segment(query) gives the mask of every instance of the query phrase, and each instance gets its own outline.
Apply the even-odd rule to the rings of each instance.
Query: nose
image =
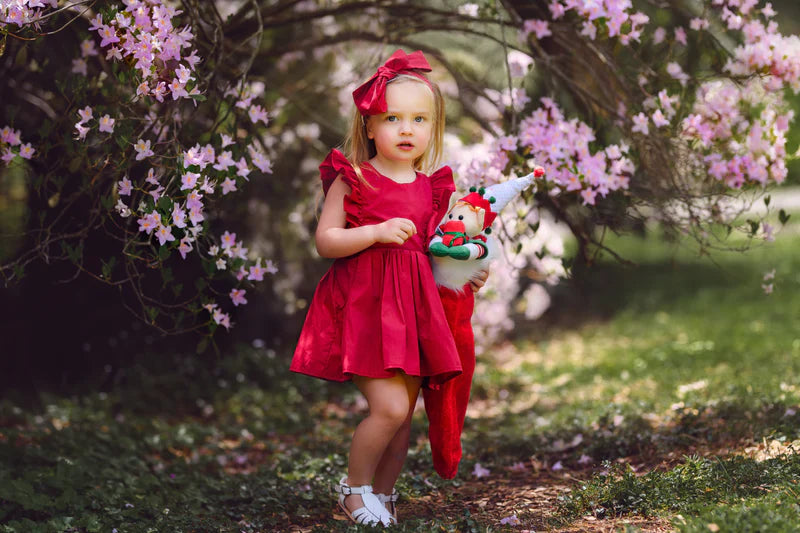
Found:
[[[401,120],[400,134],[403,135],[408,135],[412,134],[412,130],[410,121],[404,120],[402,122]]]

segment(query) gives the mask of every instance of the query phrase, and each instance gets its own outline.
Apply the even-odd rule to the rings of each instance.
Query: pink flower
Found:
[[[101,29],[103,25],[103,21],[102,14],[99,14],[90,20],[90,25],[88,29],[89,31],[93,31]]]
[[[105,25],[98,31],[102,38],[100,45],[102,48],[110,44],[121,42],[120,41],[119,37],[117,37],[115,29],[112,26]]]
[[[631,117],[634,125],[631,129],[632,132],[638,132],[644,135],[649,135],[649,129],[648,124],[649,120],[647,116],[642,111],[635,116]]]
[[[185,89],[185,84],[181,83],[176,77],[170,84],[170,89],[172,93],[173,100],[176,100],[181,97],[188,97],[188,93]]]
[[[540,40],[547,36],[553,35],[550,30],[548,21],[542,20],[526,20],[523,25],[523,34],[526,38],[530,33],[534,33],[537,40]]]
[[[152,95],[157,101],[162,102],[164,101],[164,96],[166,93],[166,85],[164,81],[160,81],[155,88],[151,92]]]
[[[248,111],[251,120],[254,124],[261,120],[266,125],[268,122],[267,112],[259,105],[251,105]]]
[[[242,265],[236,273],[235,276],[238,281],[240,281],[245,278],[248,274],[247,270]]]
[[[235,245],[236,241],[236,233],[231,233],[226,230],[222,236],[222,241],[221,246],[224,251],[230,248]]]
[[[665,28],[661,27],[658,27],[653,33],[653,40],[654,44],[659,44],[664,41],[664,40],[666,36],[666,32]]]
[[[256,264],[249,268],[249,273],[247,279],[251,281],[263,281],[263,277],[265,270],[261,265],[261,259],[259,258]]]
[[[585,36],[592,40],[596,40],[597,28],[591,21],[584,21],[582,24],[582,28],[580,34]]]
[[[668,74],[679,81],[683,87],[685,86],[689,78],[689,76],[684,72],[679,64],[675,62],[669,62],[666,68]]]
[[[217,156],[217,163],[213,165],[213,168],[217,170],[224,171],[235,163],[231,156],[233,152],[225,151]]]
[[[193,190],[187,195],[186,202],[186,207],[190,209],[198,208],[199,209],[203,207],[202,200],[203,196],[197,190]]]
[[[182,228],[186,227],[186,212],[176,203],[173,208],[172,215],[173,224],[178,228]]]
[[[178,248],[179,253],[180,253],[182,258],[186,260],[186,256],[193,248],[187,236],[181,239],[180,244]]]
[[[137,220],[137,222],[139,225],[139,232],[143,231],[150,235],[153,232],[159,224],[153,215],[153,213],[151,213]]]
[[[251,171],[248,167],[246,159],[243,156],[239,161],[235,163],[236,168],[238,169],[237,174],[238,176],[247,177]]]
[[[88,66],[86,60],[82,58],[74,58],[72,61],[72,65],[71,72],[73,73],[80,74],[84,76],[88,76]]]
[[[81,54],[84,58],[98,55],[98,52],[96,48],[94,40],[87,39],[82,42],[80,46],[81,50]]]
[[[12,130],[9,126],[5,126],[0,132],[0,142],[4,142],[12,146],[18,146],[21,142],[21,134],[19,130]]]
[[[19,153],[20,157],[26,159],[30,159],[35,151],[32,147],[31,143],[21,144]]]
[[[474,468],[472,473],[474,477],[481,478],[485,477],[489,475],[490,475],[490,470],[489,470],[485,468],[479,463],[475,463]]]
[[[100,118],[99,123],[99,131],[103,132],[112,133],[114,128],[115,121],[116,120],[112,118],[107,114]]]
[[[189,219],[193,226],[196,226],[201,223],[204,219],[204,215],[202,212],[202,207],[195,206],[190,208],[189,215]]]
[[[138,85],[136,94],[139,95],[147,95],[150,91],[148,82],[146,80],[142,82],[142,83]]]
[[[268,174],[272,174],[271,161],[267,158],[261,153],[256,151],[251,151],[251,156],[253,164],[262,172]]]
[[[657,109],[653,114],[651,118],[654,124],[659,128],[665,126],[669,125],[670,122],[664,116],[661,109]]]
[[[197,145],[184,152],[184,168],[193,165],[197,165],[204,169],[207,164],[204,157],[201,151],[199,145]]]
[[[237,190],[235,181],[228,177],[222,182],[222,195],[226,195],[229,193]]]
[[[228,314],[224,313],[217,309],[213,310],[213,318],[216,323],[223,325],[226,329],[230,329],[231,324],[230,323],[230,318]]]
[[[247,304],[247,301],[244,296],[247,290],[241,289],[232,289],[229,295],[234,305],[237,306],[241,304]]]
[[[513,514],[500,520],[500,524],[503,525],[518,525],[522,522],[517,518],[516,514]]]
[[[114,46],[111,46],[107,52],[106,56],[106,60],[110,60],[113,58],[119,61],[121,61],[123,58],[121,51],[118,47]]]
[[[159,178],[160,177],[156,175],[154,168],[150,168],[145,179],[146,182],[156,186],[160,185]]]
[[[200,178],[200,174],[191,172],[186,172],[182,177],[181,186],[181,190],[189,189],[193,189],[196,185],[199,178]]]
[[[9,166],[11,161],[16,157],[16,155],[10,148],[6,148],[1,158],[0,159],[6,163],[6,166]]]
[[[595,205],[596,191],[593,189],[583,189],[580,194],[583,200],[583,205]]]
[[[221,134],[221,144],[222,148],[224,148],[232,144],[234,144],[234,142],[230,136],[225,134]]]
[[[687,45],[687,37],[684,28],[679,26],[675,28],[674,32],[675,38],[675,40],[685,46]]]
[[[77,110],[80,118],[79,124],[83,124],[93,118],[93,112],[91,107],[89,105],[83,109]]]
[[[709,28],[709,20],[702,18],[693,18],[690,22],[690,29],[697,31]]]
[[[175,238],[172,234],[171,226],[160,225],[156,231],[156,236],[158,237],[160,245],[164,245],[166,242],[175,240]]]
[[[160,186],[148,192],[153,198],[154,201],[157,201],[163,192],[164,191],[164,187]]]
[[[133,146],[137,154],[135,158],[137,161],[145,159],[146,157],[153,156],[154,154],[150,147],[150,140],[139,139],[137,143]]]
[[[85,140],[86,135],[90,128],[83,126],[80,122],[76,124],[75,123],[75,127],[78,131],[78,134],[77,139],[81,140]]]
[[[122,196],[123,195],[130,195],[132,188],[132,184],[128,177],[124,177],[121,181],[118,182],[118,194]]]
[[[271,274],[275,274],[278,272],[278,268],[275,265],[272,260],[266,260],[265,269],[267,273]]]

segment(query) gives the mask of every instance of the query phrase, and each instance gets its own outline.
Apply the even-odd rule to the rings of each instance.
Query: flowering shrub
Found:
[[[253,284],[278,271],[272,261],[252,256],[245,244],[229,231],[215,237],[205,209],[219,197],[241,189],[256,168],[261,174],[271,174],[271,163],[264,150],[243,134],[241,121],[267,126],[268,114],[262,106],[251,101],[258,95],[245,82],[228,90],[231,118],[222,126],[198,134],[191,118],[194,108],[206,100],[198,83],[200,58],[192,47],[194,35],[190,27],[174,27],[182,12],[158,0],[126,0],[123,5],[109,4],[91,18],[88,27],[91,36],[81,43],[79,54],[72,62],[71,73],[87,78],[87,98],[73,103],[76,116],[74,127],[75,151],[91,163],[105,160],[101,181],[87,186],[102,198],[102,206],[119,218],[111,223],[122,246],[119,254],[125,263],[125,273],[116,272],[117,255],[103,259],[96,277],[110,284],[130,283],[140,302],[139,316],[166,331],[206,328],[209,339],[218,325],[232,327],[228,309],[248,303],[245,295]],[[56,3],[27,2],[3,2],[0,13],[5,23],[3,30],[32,31],[44,9]],[[140,267],[160,270],[164,288],[169,286],[176,300],[163,307],[165,298],[144,294],[138,280]],[[20,132],[6,125],[2,133],[3,160],[8,164],[18,156],[29,160],[36,150],[29,144],[21,144]],[[174,282],[170,262],[197,260],[205,270],[192,292]],[[90,272],[79,247],[61,242],[71,261]],[[218,292],[211,280],[234,286],[226,296]],[[3,267],[16,275],[23,275],[23,261]],[[109,166],[109,140],[120,163]],[[184,138],[205,139],[186,146]],[[158,318],[164,309],[171,316]]]

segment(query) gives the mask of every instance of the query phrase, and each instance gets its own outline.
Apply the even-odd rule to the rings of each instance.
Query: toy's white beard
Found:
[[[497,246],[494,239],[489,236],[486,243],[488,250],[488,254],[480,259],[466,260],[461,260],[450,257],[440,257],[432,256],[432,266],[433,272],[437,285],[446,287],[457,292],[464,290],[464,285],[474,278],[479,271],[488,268],[489,263],[497,254]]]

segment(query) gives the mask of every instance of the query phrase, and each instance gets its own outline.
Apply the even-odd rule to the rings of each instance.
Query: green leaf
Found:
[[[538,221],[534,224],[528,224],[534,233],[537,232],[540,226],[540,221]]]
[[[750,226],[750,234],[754,236],[757,232],[760,226],[759,222],[748,219],[747,222]]]
[[[782,208],[779,212],[779,220],[782,225],[784,226],[791,216],[785,212]]]
[[[155,307],[145,307],[145,311],[149,319],[150,319],[151,323],[155,322],[156,319],[159,313],[159,309]]]
[[[195,281],[195,286],[198,292],[202,292],[205,288],[207,284],[206,280],[203,278],[197,278]]]
[[[171,198],[167,196],[161,196],[158,201],[157,204],[158,209],[165,213],[171,212],[173,207],[173,202]]]
[[[101,204],[105,209],[110,210],[113,208],[114,204],[114,200],[112,196],[110,195],[103,195],[101,198]]]
[[[768,195],[764,197],[764,202],[765,206],[769,206],[771,200],[771,196],[769,195]]]
[[[164,261],[168,258],[171,252],[171,251],[167,245],[162,245],[164,246],[160,246],[158,252],[158,256],[159,260]]]
[[[102,264],[102,274],[105,279],[110,280],[112,276],[114,267],[116,263],[116,257],[112,256],[108,262],[101,260]]]
[[[205,95],[200,94],[196,94],[194,95],[190,95],[191,98],[197,101],[206,101],[206,99]]]

